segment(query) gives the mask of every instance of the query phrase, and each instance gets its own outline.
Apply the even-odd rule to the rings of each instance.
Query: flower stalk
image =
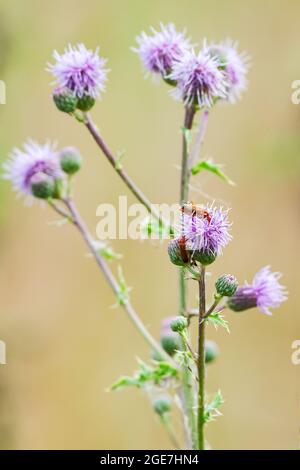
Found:
[[[198,361],[197,365],[198,377],[198,415],[197,419],[198,437],[198,450],[204,450],[205,448],[204,428],[205,422],[205,352],[205,326],[206,322],[202,320],[204,320],[206,308],[205,278],[205,266],[201,265],[200,278],[198,282],[199,290],[199,307],[198,330]]]
[[[118,163],[118,159],[114,156],[102,137],[97,127],[92,119],[90,114],[86,113],[84,115],[84,123],[86,127],[101,150],[107,159],[114,169],[118,174],[134,196],[161,225],[166,227],[168,225],[162,218],[159,212],[155,207],[136,184],[124,169],[123,166]],[[170,231],[172,234],[172,230],[170,226]]]
[[[197,443],[197,433],[195,413],[194,387],[193,386],[193,375],[190,369],[185,362],[182,369],[182,384],[184,404],[184,408],[189,426],[191,443],[193,449],[196,449]],[[184,124],[182,146],[181,184],[180,185],[180,203],[182,204],[186,202],[188,198],[189,188],[188,148],[187,137],[185,131],[188,130],[190,131],[192,127],[195,114],[195,107],[186,107],[184,120]],[[181,267],[179,270],[179,315],[187,316],[187,289],[185,277],[185,268]],[[188,350],[185,344],[183,342],[183,347]]]

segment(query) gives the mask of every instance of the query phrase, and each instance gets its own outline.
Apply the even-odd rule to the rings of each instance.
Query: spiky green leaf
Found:
[[[178,373],[177,369],[170,364],[166,362],[155,362],[155,365],[153,366],[140,361],[138,370],[133,377],[124,376],[117,380],[111,387],[112,390],[116,390],[122,388],[126,386],[136,386],[137,388],[141,388],[150,383],[151,384],[158,385],[164,381],[171,378],[175,378]]]
[[[211,161],[207,160],[202,160],[196,164],[192,169],[191,171],[193,175],[196,175],[202,171],[208,171],[216,175],[222,179],[224,181],[231,185],[232,185],[236,184],[222,171],[221,166]]]
[[[221,413],[219,409],[224,402],[222,395],[220,390],[219,390],[211,402],[205,404],[205,408],[204,417],[205,422],[208,422],[213,420],[217,417],[221,415]]]
[[[211,322],[214,326],[216,329],[220,326],[226,329],[227,332],[230,333],[228,321],[226,319],[225,321],[224,315],[218,312],[213,312],[207,317],[207,321]]]
[[[119,259],[123,256],[114,251],[106,242],[98,240],[95,240],[94,242],[94,246],[95,248],[101,256],[108,260],[112,260]]]

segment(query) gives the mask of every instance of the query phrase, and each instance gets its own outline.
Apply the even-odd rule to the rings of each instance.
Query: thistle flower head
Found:
[[[221,254],[222,248],[226,246],[232,238],[229,232],[231,224],[228,218],[228,210],[225,210],[211,206],[211,207],[204,208],[203,213],[207,215],[189,214],[183,213],[181,233],[185,237],[187,250],[194,252],[197,251],[203,251],[207,253],[211,252],[217,255]]]
[[[13,188],[19,193],[32,196],[32,184],[36,182],[36,176],[38,173],[40,179],[42,174],[46,175],[55,181],[58,178],[62,177],[58,155],[54,148],[54,145],[48,142],[43,145],[39,145],[36,141],[29,140],[24,144],[23,149],[14,148],[7,162],[5,162],[3,166],[5,171],[4,176],[5,179],[11,180]]]
[[[201,106],[211,107],[218,98],[226,98],[226,81],[224,71],[220,69],[220,63],[217,57],[212,57],[208,52],[205,45],[200,52],[196,53],[194,49],[186,50],[180,60],[174,62],[173,70],[168,77],[171,80],[177,82],[177,88],[171,91],[175,98],[182,99],[186,105],[190,105],[195,104]]]
[[[58,87],[69,91],[79,99],[88,96],[94,99],[98,97],[101,92],[105,91],[105,83],[108,71],[105,67],[106,60],[99,56],[99,48],[94,51],[87,49],[84,44],[80,44],[73,46],[69,44],[62,55],[54,50],[53,56],[55,60],[55,64],[48,64],[47,71],[51,72],[55,78],[55,82]]]
[[[257,307],[265,314],[270,315],[272,314],[270,308],[277,308],[281,303],[287,299],[287,293],[285,287],[280,284],[278,280],[280,279],[282,273],[276,272],[271,272],[269,266],[266,266],[259,271],[253,278],[252,284],[246,284],[238,288],[235,294],[228,299],[228,307],[235,311],[242,311],[250,308]]]
[[[146,70],[155,74],[161,74],[165,78],[171,71],[175,61],[180,59],[189,48],[189,40],[185,37],[185,33],[176,31],[175,26],[171,23],[165,26],[160,23],[160,31],[157,31],[153,28],[151,28],[152,35],[147,35],[144,31],[136,39],[139,47],[132,50],[139,55],[144,67]]]
[[[236,102],[240,97],[241,94],[247,87],[248,82],[246,77],[249,67],[249,57],[245,52],[241,53],[238,52],[238,44],[230,40],[227,40],[219,44],[213,44],[209,46],[207,50],[212,57],[217,57],[224,72],[226,79],[227,100],[232,103]]]

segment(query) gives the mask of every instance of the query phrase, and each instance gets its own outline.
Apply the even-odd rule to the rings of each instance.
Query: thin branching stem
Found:
[[[176,450],[179,450],[181,447],[178,439],[177,438],[175,431],[170,421],[170,420],[169,416],[162,415],[160,418],[161,422],[165,429],[172,443]]]
[[[55,204],[51,204],[54,210],[55,210],[62,215],[66,216],[80,232],[86,244],[91,252],[108,283],[117,297],[118,298],[120,293],[120,289],[118,281],[114,276],[106,261],[97,250],[93,239],[75,204],[74,200],[68,197],[62,200],[69,212],[69,214],[63,211]],[[121,304],[130,319],[136,328],[152,349],[156,351],[165,361],[174,363],[173,362],[170,357],[149,332],[134,309],[129,299],[124,299]]]
[[[114,169],[118,174],[131,192],[136,198],[147,210],[163,227],[169,227],[170,233],[173,233],[173,230],[166,221],[163,220],[160,213],[156,208],[145,195],[124,169],[122,164],[118,160],[116,156],[115,157],[102,137],[90,114],[86,113],[84,116],[84,123],[86,127],[92,136],[98,146]]]

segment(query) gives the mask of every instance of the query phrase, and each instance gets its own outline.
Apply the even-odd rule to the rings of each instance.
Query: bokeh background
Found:
[[[234,240],[211,270],[214,276],[227,272],[235,273],[240,281],[249,280],[260,267],[268,264],[284,273],[283,281],[290,291],[289,300],[270,318],[254,310],[238,315],[228,314],[232,334],[210,328],[209,335],[219,343],[221,354],[217,362],[209,368],[208,391],[212,393],[221,388],[226,401],[223,407],[224,416],[208,426],[208,439],[215,449],[296,449],[299,445],[300,366],[291,364],[291,343],[300,337],[299,290],[299,195],[300,106],[291,103],[291,82],[300,78],[299,45],[300,2],[277,0],[212,1],[102,0],[0,1],[0,78],[7,84],[7,104],[0,106],[1,131],[0,148],[3,161],[13,146],[20,145],[29,136],[42,142],[48,139],[57,140],[61,146],[73,144],[84,154],[84,166],[76,182],[76,198],[93,232],[97,224],[96,208],[102,201],[117,204],[119,194],[129,194],[101,155],[83,126],[56,110],[50,99],[50,75],[43,70],[54,49],[62,51],[67,43],[85,42],[91,49],[99,45],[111,68],[107,92],[92,113],[112,149],[126,151],[125,163],[128,170],[155,203],[177,202],[183,108],[168,95],[166,86],[144,79],[138,58],[130,49],[137,34],[151,25],[172,21],[180,28],[186,27],[194,42],[201,42],[205,36],[214,41],[228,37],[239,40],[241,49],[248,51],[252,58],[249,90],[236,106],[218,106],[211,114],[203,154],[225,164],[226,171],[237,184],[233,189],[215,177],[200,174],[193,181],[193,199],[200,203],[206,194],[231,206]],[[147,359],[149,351],[121,310],[109,308],[116,301],[91,259],[87,258],[84,245],[72,228],[53,225],[56,216],[47,209],[24,207],[11,191],[9,184],[1,182],[0,230],[0,338],[7,343],[7,365],[0,367],[0,447],[14,449],[139,449],[165,449],[170,445],[144,394],[135,390],[107,393],[108,386],[121,374],[130,374],[136,369],[136,357]],[[128,284],[133,286],[132,300],[147,325],[158,335],[162,317],[177,314],[177,271],[168,261],[166,246],[130,241],[114,241],[115,250],[124,253],[123,264]],[[191,290],[191,306],[195,305],[197,295]]]

